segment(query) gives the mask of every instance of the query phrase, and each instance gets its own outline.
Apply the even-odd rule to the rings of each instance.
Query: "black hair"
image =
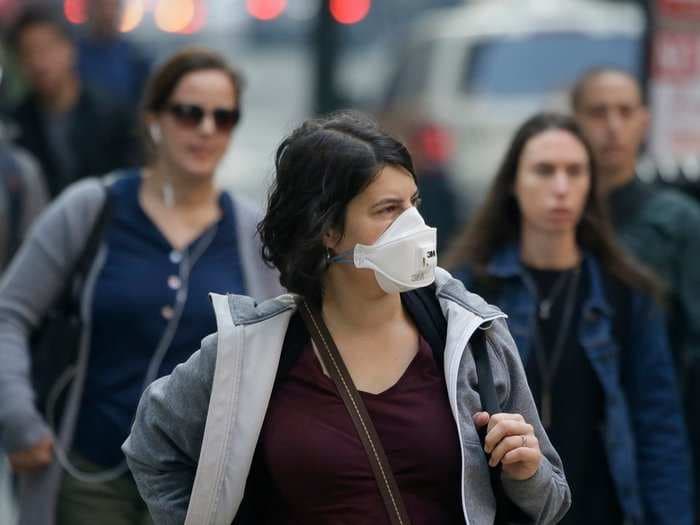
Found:
[[[646,106],[646,94],[642,88],[639,80],[634,74],[627,70],[616,66],[598,66],[585,71],[576,81],[570,91],[569,101],[571,110],[576,111],[579,109],[586,89],[591,81],[604,74],[612,73],[624,76],[634,83],[639,93],[641,103]]]
[[[38,6],[32,6],[23,10],[17,17],[10,27],[7,34],[8,42],[11,47],[16,50],[19,44],[19,41],[26,30],[32,26],[45,25],[52,27],[63,39],[72,44],[74,43],[74,36],[67,24],[55,9]]]
[[[322,276],[326,269],[326,250],[323,241],[324,234],[332,229],[343,233],[348,203],[371,183],[385,166],[401,167],[416,179],[411,156],[404,145],[381,130],[373,119],[358,112],[340,111],[323,118],[308,120],[290,134],[279,146],[275,158],[276,176],[269,195],[266,215],[258,226],[263,245],[262,252],[264,261],[280,270],[280,283],[291,292],[299,294],[318,305],[322,298]]]

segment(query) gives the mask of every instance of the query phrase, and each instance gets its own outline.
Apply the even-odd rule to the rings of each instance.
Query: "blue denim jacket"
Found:
[[[635,524],[693,524],[690,455],[677,385],[669,349],[663,316],[650,297],[632,291],[629,317],[632,321],[625,331],[623,341],[616,341],[613,332],[613,310],[607,299],[600,267],[594,255],[586,254],[583,261],[584,275],[588,276],[588,295],[585,299],[578,327],[579,341],[601,383],[605,400],[604,442],[619,500],[627,519]],[[524,363],[530,358],[532,328],[536,320],[536,304],[534,283],[523,269],[517,245],[512,245],[497,253],[488,264],[488,274],[502,283],[492,299],[509,317],[508,324]],[[454,274],[464,281],[467,288],[473,288],[473,276],[467,268]]]

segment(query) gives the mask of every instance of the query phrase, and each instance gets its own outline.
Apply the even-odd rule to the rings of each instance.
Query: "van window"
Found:
[[[610,66],[622,68],[639,77],[641,60],[641,44],[639,38],[617,35],[597,38],[588,34],[567,32],[563,33],[545,33],[530,35],[523,38],[489,39],[475,45],[467,56],[464,64],[460,89],[464,92],[479,94],[503,94],[508,95],[542,93],[569,89],[578,76],[587,70],[597,66]]]

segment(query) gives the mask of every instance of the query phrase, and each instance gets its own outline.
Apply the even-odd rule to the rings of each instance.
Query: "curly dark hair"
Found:
[[[323,118],[308,120],[290,134],[279,146],[275,158],[276,176],[269,195],[266,215],[257,227],[263,243],[262,253],[264,261],[280,270],[280,283],[291,292],[299,294],[317,305],[322,302],[322,276],[326,269],[326,251],[323,241],[324,234],[333,229],[343,234],[347,204],[365,189],[387,165],[403,168],[416,178],[411,156],[404,145],[381,130],[373,119],[358,112],[340,111]]]

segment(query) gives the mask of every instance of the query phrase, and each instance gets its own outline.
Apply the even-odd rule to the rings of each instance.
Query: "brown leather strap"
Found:
[[[351,418],[366,452],[390,521],[391,525],[411,525],[397,484],[380,440],[364,403],[354,384],[328,329],[319,312],[305,301],[300,301],[299,310],[317,349],[324,366],[333,380]]]

